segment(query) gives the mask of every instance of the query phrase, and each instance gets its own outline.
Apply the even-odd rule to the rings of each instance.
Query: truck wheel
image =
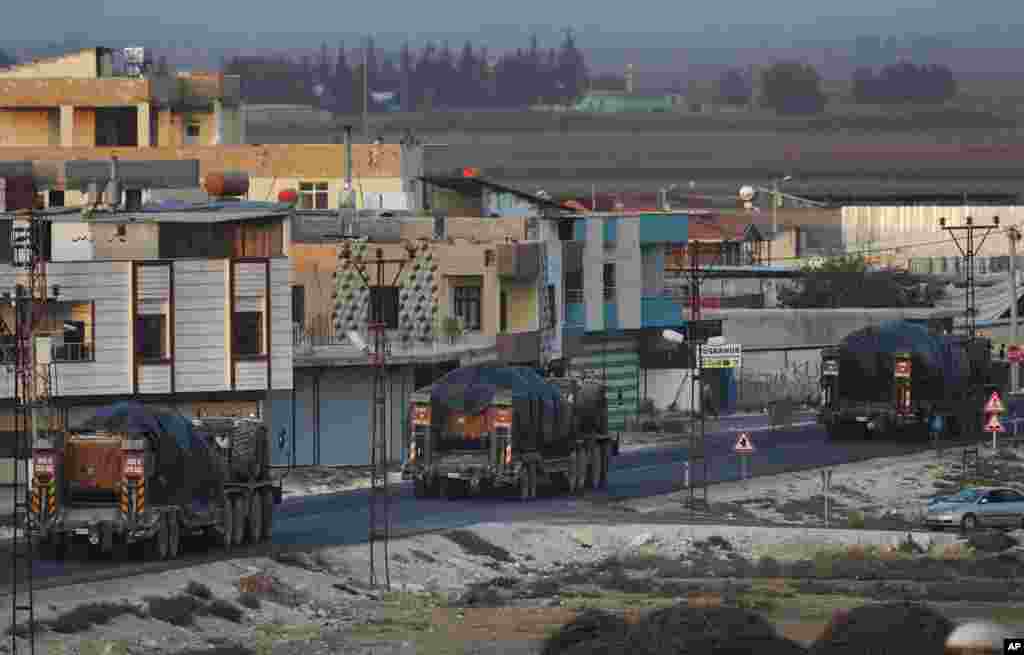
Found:
[[[538,466],[532,465],[529,470],[530,490],[530,498],[534,499],[538,497],[538,491],[540,471]]]
[[[169,551],[169,535],[166,521],[162,516],[157,523],[156,533],[149,539],[147,546],[148,546],[147,559],[157,561],[163,560],[167,559]]]
[[[530,465],[526,464],[521,468],[518,476],[520,495],[520,501],[528,501],[531,497],[531,482]]]
[[[595,490],[600,489],[602,460],[601,452],[602,448],[599,444],[593,444],[590,449],[590,487]]]
[[[260,542],[262,531],[262,522],[263,518],[262,514],[263,506],[261,495],[258,491],[251,495],[248,507],[248,520],[246,523],[246,532],[245,537],[246,543],[252,544],[256,544]]]
[[[232,545],[239,546],[244,543],[246,527],[246,523],[248,522],[247,507],[244,496],[240,495],[233,498],[233,516]]]
[[[576,493],[580,494],[584,493],[586,489],[587,473],[587,452],[585,448],[579,448],[576,452]]]
[[[610,448],[608,443],[599,445],[600,461],[598,489],[607,489],[608,485],[608,475],[610,459]]]
[[[567,491],[571,494],[575,494],[578,488],[577,484],[578,480],[577,467],[577,452],[575,449],[570,452],[568,460],[568,470],[565,475]]]
[[[168,559],[175,559],[180,555],[181,537],[181,527],[176,512],[169,512],[166,516],[166,526],[168,546]]]
[[[269,541],[273,538],[274,500],[273,489],[266,488],[259,494],[262,505],[262,511],[261,532],[260,537],[262,541]]]
[[[417,498],[424,498],[428,497],[428,485],[426,479],[423,477],[416,477],[414,484],[414,496]]]

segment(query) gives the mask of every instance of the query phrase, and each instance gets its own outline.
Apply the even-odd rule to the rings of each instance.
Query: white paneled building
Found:
[[[51,398],[71,427],[88,418],[96,408],[117,400],[132,399],[174,408],[184,414],[250,414],[270,405],[264,401],[276,391],[290,393],[293,378],[291,297],[287,231],[291,213],[277,205],[255,207],[245,203],[226,211],[213,208],[182,213],[148,212],[84,222],[76,213],[53,217],[47,251],[61,254],[61,261],[47,263],[46,277],[52,296],[35,328],[36,362],[49,372]],[[10,247],[0,246],[0,293],[13,293],[25,274],[11,264]],[[9,304],[0,303],[0,351],[4,362],[12,362],[14,313]],[[0,366],[0,404],[13,405],[13,369]],[[0,432],[13,430],[9,409]],[[0,215],[0,228],[10,232],[12,222]],[[73,246],[85,242],[91,243],[91,248]],[[0,244],[11,241],[0,234]]]

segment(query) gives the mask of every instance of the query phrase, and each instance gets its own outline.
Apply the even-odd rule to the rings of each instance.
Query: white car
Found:
[[[964,489],[954,495],[935,499],[929,503],[924,520],[926,526],[939,529],[950,527],[957,527],[965,531],[970,531],[982,527],[1015,528],[1024,528],[1024,494],[1012,488],[1000,487],[974,487]]]

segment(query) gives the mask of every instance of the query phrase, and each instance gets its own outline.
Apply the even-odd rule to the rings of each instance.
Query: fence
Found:
[[[738,410],[760,410],[773,403],[784,400],[800,403],[815,404],[820,396],[820,376],[821,372],[820,351],[817,347],[806,349],[801,349],[743,352],[742,367],[736,370],[737,387],[736,406]]]

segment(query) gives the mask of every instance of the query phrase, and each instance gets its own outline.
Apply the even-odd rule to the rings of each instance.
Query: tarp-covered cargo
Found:
[[[168,505],[189,506],[194,503],[213,500],[222,493],[225,479],[225,472],[211,444],[195,430],[189,420],[179,415],[154,409],[135,402],[118,402],[99,410],[85,425],[85,430],[103,433],[120,434],[132,439],[146,439],[153,457],[152,466],[148,469],[153,473],[147,480],[147,497],[149,505]]]
[[[925,327],[905,321],[894,321],[861,329],[848,335],[839,345],[839,369],[841,394],[848,399],[867,401],[891,401],[892,387],[896,353],[908,353],[911,357],[913,397],[920,400],[938,401],[958,399],[968,392],[971,375],[970,356],[962,338],[933,335]],[[987,364],[983,342],[979,342],[973,356],[982,371]]]
[[[479,415],[499,397],[510,400],[513,411],[512,435],[521,448],[529,450],[566,439],[571,431],[572,406],[566,400],[566,391],[547,381],[532,368],[483,364],[456,369],[433,384],[430,391],[432,423],[435,431],[443,433],[447,428],[449,416],[456,413],[466,416]],[[583,400],[592,400],[590,392]]]

